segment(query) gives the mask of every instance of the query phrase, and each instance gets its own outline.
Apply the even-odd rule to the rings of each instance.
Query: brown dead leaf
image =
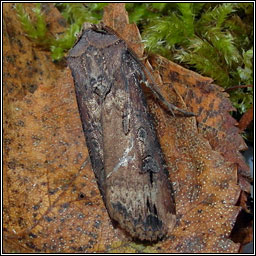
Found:
[[[228,94],[224,93],[222,88],[212,83],[212,79],[201,76],[178,65],[159,56],[155,56],[151,58],[152,64],[156,66],[160,73],[163,83],[167,85],[171,85],[182,98],[187,106],[189,106],[190,110],[197,114],[198,130],[210,144],[213,150],[218,151],[228,162],[236,164],[238,166],[239,174],[239,184],[243,190],[249,192],[250,190],[250,185],[249,180],[244,178],[250,176],[250,171],[241,154],[240,151],[248,148],[239,133],[239,130],[236,126],[238,122],[230,116],[229,111],[234,110],[228,98]]]
[[[74,90],[70,73],[67,69],[53,86],[41,84],[33,95],[27,95],[22,101],[18,101],[12,104],[13,111],[11,121],[22,124],[22,126],[5,135],[13,142],[8,145],[11,149],[6,160],[4,174],[6,178],[5,221],[7,233],[5,237],[7,241],[17,239],[16,243],[24,245],[33,251],[44,252],[59,252],[88,251],[96,245],[96,249],[101,243],[114,240],[114,234],[112,226],[98,190],[94,175],[91,169],[83,133],[77,108]],[[68,77],[64,83],[61,77]]]
[[[21,28],[11,4],[4,4],[5,36],[5,44],[4,51],[5,59],[4,72],[5,76],[4,99],[4,148],[5,152],[4,157],[4,247],[7,252],[65,252],[106,251],[106,246],[117,240],[110,220],[101,198],[93,173],[91,169],[74,92],[73,81],[69,70],[59,68],[53,64],[48,53],[35,48],[32,43],[20,32]],[[36,85],[35,90],[31,93],[23,83]],[[8,33],[10,25],[12,32],[12,38]]]
[[[105,25],[115,30],[121,38],[123,38],[128,44],[129,48],[131,48],[136,54],[139,58],[143,57],[144,47],[142,43],[141,42],[141,38],[140,33],[136,25],[134,24],[129,24],[129,20],[127,11],[125,10],[125,6],[124,2],[119,4],[111,4],[107,5],[104,9],[103,21]]]
[[[241,118],[239,122],[239,128],[241,131],[245,130],[252,121],[253,119],[253,106],[245,112]]]
[[[236,166],[225,161],[219,152],[213,150],[208,142],[198,131],[197,124],[195,118],[173,117],[168,116],[161,108],[156,107],[156,103],[152,100],[150,104],[153,113],[157,121],[157,127],[161,143],[163,149],[168,163],[171,180],[175,191],[176,209],[178,220],[176,227],[172,233],[172,239],[163,243],[162,247],[171,252],[189,253],[210,252],[233,252],[238,250],[239,246],[228,239],[240,209],[239,207],[235,206],[240,193],[240,188],[237,184],[237,170]],[[176,98],[174,90],[169,101],[178,103],[180,98]],[[171,91],[170,88],[164,87],[164,93],[167,98]],[[179,105],[183,106],[181,100]]]
[[[232,240],[236,242],[239,242],[244,245],[251,242],[253,238],[253,226],[254,228],[253,221],[253,202],[246,192],[242,191],[242,192],[239,199],[239,205],[243,206],[243,211],[240,212],[237,218],[237,220],[231,234]]]
[[[241,170],[244,166],[239,152],[245,145],[234,126],[234,121],[228,114],[231,106],[226,96],[218,86],[212,84],[212,80],[187,70],[163,58],[155,56],[149,60],[155,70],[154,75],[164,95],[170,102],[199,114],[198,118],[172,117],[150,96],[148,102],[157,124],[157,129],[170,171],[170,178],[174,186],[178,222],[172,234],[164,240],[150,246],[131,242],[129,237],[119,229],[113,227],[99,193],[90,165],[76,102],[70,71],[59,68],[52,63],[48,53],[37,49],[24,35],[11,4],[4,4],[4,130],[4,247],[6,252],[52,252],[120,252],[164,252],[168,253],[217,252],[227,253],[238,252],[240,245],[231,241],[229,237],[240,209],[236,204],[241,190],[237,183],[237,163]],[[103,22],[116,30],[129,44],[139,57],[143,57],[143,49],[137,27],[128,24],[128,18],[123,4],[109,4],[106,8]],[[60,17],[56,14],[50,26],[54,27]],[[35,85],[30,93],[27,85]],[[49,9],[56,12],[52,5],[48,5]],[[232,144],[222,146],[217,143]]]

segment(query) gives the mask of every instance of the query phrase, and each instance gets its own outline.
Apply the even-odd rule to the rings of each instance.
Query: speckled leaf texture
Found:
[[[182,108],[187,108],[199,116],[193,117],[171,116],[150,93],[146,91],[149,107],[154,117],[160,142],[165,155],[174,189],[177,215],[177,223],[172,233],[158,243],[144,244],[132,241],[131,237],[111,222],[99,192],[89,159],[77,106],[71,73],[68,68],[52,63],[49,53],[38,48],[26,38],[11,3],[4,4],[4,17],[4,81],[3,85],[4,99],[4,115],[3,214],[3,229],[4,253],[57,253],[113,252],[120,253],[131,252],[172,253],[234,253],[239,251],[241,245],[232,241],[229,237],[241,207],[237,204],[241,191],[248,191],[248,169],[239,151],[245,149],[245,144],[238,132],[234,121],[228,113],[232,108],[226,94],[216,85],[212,84],[212,80],[185,69],[159,56],[152,56],[146,60],[146,66],[153,75],[163,94],[170,102]],[[109,4],[105,9],[103,22],[118,32],[139,57],[143,57],[143,47],[137,26],[129,24],[124,4]],[[50,30],[61,33],[65,28],[61,27],[61,16],[52,4],[46,4],[45,8]],[[27,9],[31,8],[32,4],[26,4]]]

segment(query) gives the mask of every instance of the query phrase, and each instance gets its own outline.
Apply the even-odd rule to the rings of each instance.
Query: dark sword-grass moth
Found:
[[[76,43],[69,53],[68,62],[74,81],[77,100],[82,123],[93,170],[110,217],[114,220],[133,237],[142,240],[156,241],[174,228],[176,220],[174,202],[168,173],[163,155],[151,117],[141,87],[141,83],[146,81],[146,76],[142,65],[133,52],[128,47],[125,41],[120,38],[113,30],[101,24],[95,25],[86,23]],[[158,91],[153,92],[158,98],[162,98]]]

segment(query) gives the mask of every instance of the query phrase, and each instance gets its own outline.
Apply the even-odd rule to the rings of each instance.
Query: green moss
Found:
[[[41,4],[37,2],[32,10],[35,15],[35,21],[32,21],[30,17],[24,9],[24,5],[19,3],[20,4],[16,4],[16,11],[24,30],[29,38],[35,42],[40,46],[50,50],[52,54],[53,61],[58,61],[62,59],[67,51],[72,47],[76,39],[76,35],[80,32],[83,22],[98,23],[102,16],[103,12],[103,7],[107,4],[103,3],[90,3],[85,4],[81,3],[58,3],[54,5],[58,8],[69,25],[66,30],[65,33],[60,36],[56,35],[55,36],[51,36],[47,33],[47,29],[44,14],[41,8]]]
[[[41,45],[45,45],[49,44],[49,40],[45,38],[47,30],[46,25],[45,19],[43,14],[41,11],[41,5],[40,3],[36,3],[34,8],[31,10],[34,12],[35,18],[35,22],[32,22],[29,15],[26,12],[22,4],[19,3],[15,5],[16,11],[24,30],[29,38],[35,41],[39,44]]]
[[[146,49],[150,53],[156,53],[176,62],[203,75],[211,77],[215,80],[215,83],[226,88],[242,85],[249,85],[253,84],[253,67],[252,63],[253,55],[253,3],[127,3],[126,8],[129,14],[130,23],[136,22],[142,32],[142,36]],[[33,9],[35,18],[33,22],[25,11],[22,4],[16,4],[16,10],[25,31],[28,37],[42,46],[51,50],[53,60],[60,60],[72,46],[81,27],[84,22],[98,23],[102,19],[103,7],[108,3],[56,3],[55,5],[66,20],[68,25],[66,32],[60,36],[50,36],[47,32],[46,24],[40,3],[36,3]],[[253,88],[241,89],[231,92],[231,99],[233,104],[238,110],[242,114],[251,107],[253,99]]]
[[[215,80],[215,83],[226,88],[241,85],[248,85],[252,84],[253,74],[252,57],[253,47],[253,3],[209,3],[205,4],[191,3],[177,3],[169,7],[167,13],[162,9],[158,16],[142,24],[143,28],[142,37],[148,52],[156,53],[176,62],[203,75],[211,77]],[[251,87],[248,89],[239,89],[231,93],[231,101],[241,114],[251,107],[253,96],[253,91]],[[144,9],[144,17],[146,15]]]

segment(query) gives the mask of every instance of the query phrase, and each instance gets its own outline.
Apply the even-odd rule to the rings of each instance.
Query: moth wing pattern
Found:
[[[80,34],[73,48],[70,50],[68,58],[68,64],[71,69],[74,80],[76,95],[79,111],[84,133],[86,138],[86,142],[90,157],[93,171],[96,177],[99,188],[104,200],[104,183],[105,177],[104,173],[102,132],[101,117],[101,104],[100,99],[97,93],[95,93],[97,89],[98,79],[101,73],[95,57],[94,54],[97,54],[98,49],[91,44],[87,39],[91,37],[91,27],[88,23],[87,26]],[[95,72],[92,70],[96,68]]]
[[[104,113],[103,132],[103,137],[104,153],[104,165],[106,176],[106,190],[107,206],[112,218],[118,221],[122,227],[129,231],[133,236],[143,240],[155,240],[165,235],[168,229],[172,229],[175,224],[175,205],[171,195],[171,190],[165,163],[153,124],[153,120],[148,110],[147,105],[140,84],[142,80],[145,76],[139,64],[130,52],[130,50],[123,50],[122,55],[122,61],[120,70],[121,84],[125,86],[126,94],[128,94],[128,102],[124,105],[130,109],[127,111],[130,115],[129,122],[123,120],[128,118],[124,115],[114,116],[113,113],[115,106],[115,100],[112,95],[107,95],[106,100],[114,103],[108,107],[112,110],[112,114]],[[110,136],[112,127],[116,127],[116,131],[121,131],[115,136]],[[129,133],[125,133],[124,123],[129,123]],[[119,144],[123,144],[123,150],[114,146]],[[117,88],[121,85],[116,84],[113,88]]]
[[[168,177],[168,173],[161,148],[157,137],[152,118],[149,112],[141,87],[141,83],[146,77],[140,63],[135,57],[134,53],[127,47],[126,43],[113,32],[101,25],[90,28],[84,30],[75,46],[70,52],[68,60],[74,78],[78,104],[93,168],[110,217],[118,222],[122,228],[129,232],[134,237],[143,240],[156,240],[166,234],[168,230],[173,229],[176,220],[175,215],[175,205],[171,193],[171,187]]]

